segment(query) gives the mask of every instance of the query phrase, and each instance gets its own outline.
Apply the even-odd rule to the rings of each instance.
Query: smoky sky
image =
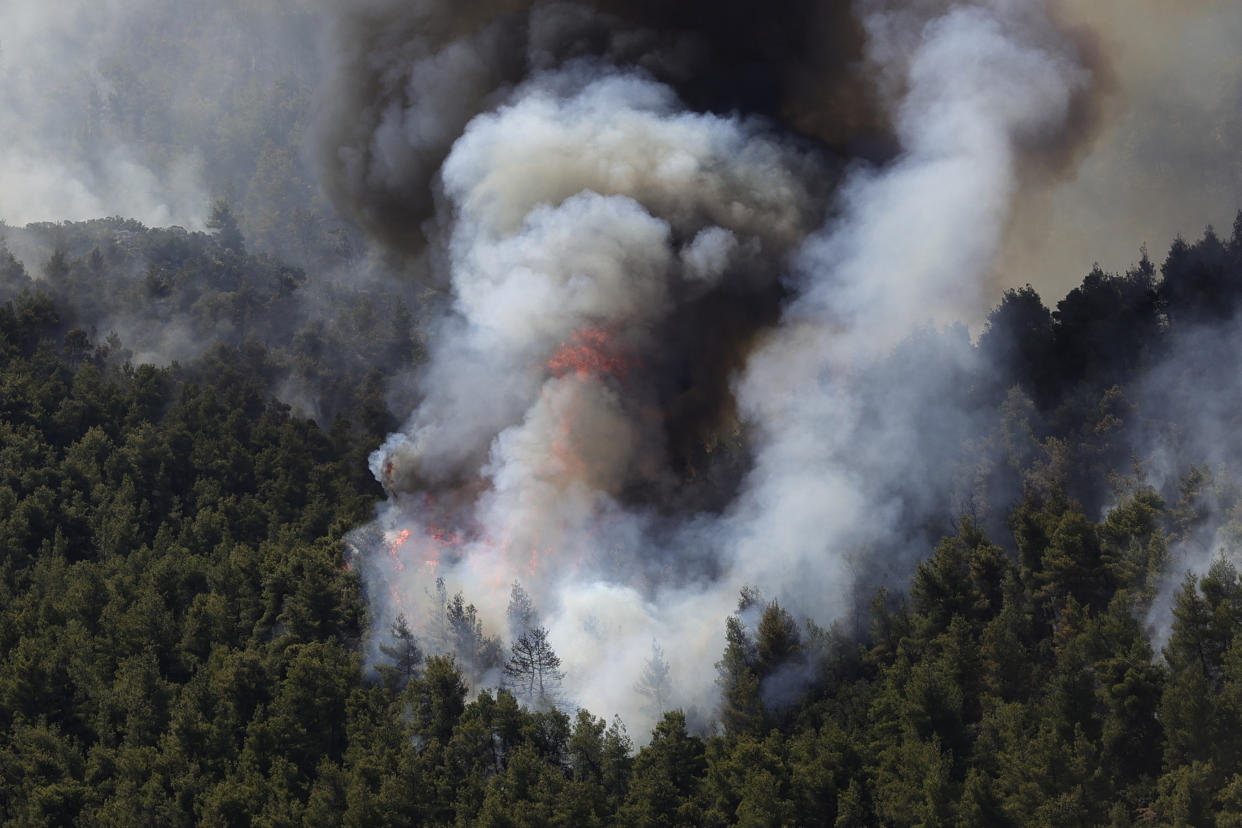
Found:
[[[1242,65],[1233,54],[1242,34],[1242,5],[1228,0],[1168,3],[1157,0],[1103,0],[1091,3],[1058,3],[1063,20],[1088,29],[1106,60],[1111,82],[1100,95],[1100,122],[1087,149],[1062,176],[1032,181],[1021,199],[1009,229],[997,278],[1007,285],[1033,284],[1048,297],[1059,296],[1078,284],[1097,262],[1108,272],[1121,273],[1140,260],[1140,245],[1146,245],[1154,257],[1177,237],[1194,238],[1209,224],[1226,233],[1242,200]]]
[[[279,148],[301,158],[298,132],[276,124],[289,113],[263,108],[263,100],[278,83],[308,90],[319,87],[331,16],[329,0],[229,0],[198,7],[171,0],[69,0],[50,4],[33,0],[8,0],[0,6],[0,153],[0,219],[16,226],[35,221],[81,220],[117,215],[151,224],[201,227],[214,198],[228,197],[240,211],[247,183],[268,140],[290,143]]]
[[[290,76],[306,87],[321,118],[316,140],[283,148],[318,158],[319,184],[341,211],[404,248],[423,246],[420,225],[431,212],[428,182],[459,127],[535,68],[583,54],[620,56],[671,83],[694,108],[758,112],[848,158],[888,159],[898,150],[876,90],[880,74],[867,59],[858,11],[876,3],[784,2],[539,4],[549,46],[532,34],[530,1],[469,3],[315,0],[238,1],[193,8],[167,0],[48,3],[12,0],[0,7],[0,136],[7,151],[0,161],[0,219],[12,224],[119,215],[154,223],[200,226],[214,197],[240,198],[271,130],[219,135],[220,113],[235,114],[251,90]],[[991,291],[1028,282],[1055,296],[1079,282],[1095,261],[1118,273],[1137,260],[1139,244],[1162,250],[1177,233],[1192,237],[1209,222],[1226,229],[1242,193],[1242,170],[1236,149],[1242,137],[1242,68],[1232,56],[1242,25],[1242,10],[1232,0],[1103,0],[1091,4],[1056,2],[1062,33],[1075,39],[1098,81],[1079,103],[1081,128],[1053,156],[1057,176],[1043,169],[1027,176]],[[426,151],[428,160],[391,176],[385,166],[409,151],[373,138],[375,124],[413,106],[438,84],[449,85],[463,102],[460,117],[439,106],[411,155]],[[921,0],[910,8],[944,7],[944,0]]]

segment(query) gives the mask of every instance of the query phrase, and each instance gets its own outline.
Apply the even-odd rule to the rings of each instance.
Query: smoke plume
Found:
[[[829,623],[852,609],[855,591],[909,571],[909,529],[944,519],[948,467],[922,445],[958,446],[972,427],[968,399],[942,392],[974,357],[965,329],[939,327],[981,310],[1022,169],[1078,135],[1095,80],[1090,55],[1039,6],[997,1],[955,4],[775,4],[758,32],[795,32],[798,13],[836,29],[835,49],[819,56],[801,38],[758,45],[741,56],[757,86],[748,88],[729,68],[760,10],[736,3],[718,17],[561,4],[497,4],[463,17],[433,3],[375,4],[348,18],[340,83],[351,90],[324,135],[335,194],[374,231],[407,253],[424,249],[452,299],[435,333],[416,412],[371,460],[390,496],[374,528],[355,537],[359,565],[378,606],[377,630],[399,611],[416,618],[437,577],[475,603],[490,628],[501,629],[511,582],[521,581],[546,620],[574,701],[645,724],[631,688],[656,638],[669,655],[676,704],[710,706],[722,625],[740,587],[753,584],[798,614]]]

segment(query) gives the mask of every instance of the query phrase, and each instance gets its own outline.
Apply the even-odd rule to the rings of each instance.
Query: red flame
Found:
[[[561,343],[548,361],[548,367],[556,377],[561,377],[572,373],[581,378],[611,376],[625,381],[631,368],[631,361],[618,353],[609,333],[604,327],[595,326],[582,328],[573,332],[569,341]]]
[[[388,554],[396,571],[405,571],[407,562],[420,564],[429,571],[433,571],[438,567],[443,551],[461,546],[466,540],[463,536],[455,532],[433,525],[422,526],[416,536],[411,529],[404,529],[397,533],[389,545]],[[412,537],[415,542],[410,544]],[[410,561],[411,557],[417,560]]]
[[[408,540],[411,534],[410,530],[406,529],[401,531],[393,542],[389,549],[389,555],[393,559],[395,568],[399,571],[405,570],[405,564],[400,555],[400,550]]]
[[[459,534],[434,526],[428,526],[426,530],[427,537],[432,541],[435,546],[441,549],[460,545],[464,540]]]
[[[453,552],[468,543],[478,544],[498,550],[502,563],[497,569],[495,587],[501,589],[513,573],[535,573],[557,556],[555,548],[542,542],[540,537],[516,540],[506,530],[500,539],[475,534],[467,529],[465,535],[438,525],[439,521],[454,512],[452,506],[442,507],[431,493],[424,493],[420,525],[388,535],[388,552],[394,575],[389,585],[395,605],[401,608],[400,579],[395,574],[407,570],[407,563],[434,575],[446,550],[454,561]],[[559,344],[547,362],[548,371],[557,378],[571,376],[583,380],[611,378],[625,383],[636,362],[614,339],[611,332],[603,326],[589,326],[573,331],[568,340]],[[573,412],[564,411],[551,448],[560,465],[560,472],[570,479],[581,478],[587,474],[586,462],[579,454],[573,434]],[[395,461],[389,458],[382,467],[381,478],[386,488],[393,488],[398,469]]]

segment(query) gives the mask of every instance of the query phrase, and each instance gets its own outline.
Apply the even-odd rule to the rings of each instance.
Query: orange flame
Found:
[[[408,540],[411,534],[410,530],[406,529],[401,531],[393,542],[388,551],[389,556],[393,559],[395,568],[399,571],[405,570],[405,564],[400,555],[400,550]]]
[[[432,573],[439,565],[443,550],[456,548],[465,543],[465,538],[458,533],[433,525],[420,527],[416,536],[411,529],[404,529],[397,533],[389,545],[387,552],[395,571],[404,571],[408,560],[413,557],[417,557],[417,563]],[[412,537],[417,541],[412,546],[408,545]]]
[[[631,361],[617,352],[609,333],[604,327],[595,326],[582,328],[573,332],[569,341],[561,343],[548,361],[548,367],[556,377],[561,377],[571,373],[581,378],[611,376],[625,381],[631,368]]]

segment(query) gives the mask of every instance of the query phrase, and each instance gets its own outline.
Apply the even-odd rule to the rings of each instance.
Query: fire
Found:
[[[403,529],[393,535],[387,551],[395,570],[399,572],[406,569],[407,562],[413,557],[425,569],[433,571],[439,566],[441,554],[446,550],[458,548],[465,543],[465,538],[458,533],[435,525],[426,525],[419,528],[417,535],[410,529]],[[416,541],[410,546],[411,537]]]
[[[561,343],[548,361],[548,367],[556,377],[573,374],[581,378],[610,376],[625,381],[631,368],[631,361],[618,353],[609,333],[604,327],[594,326],[575,330],[568,341]]]
[[[431,526],[426,529],[427,537],[440,549],[459,546],[465,540],[458,534],[439,527]]]
[[[411,534],[410,530],[406,529],[399,532],[389,548],[389,556],[393,559],[395,568],[399,571],[405,570],[405,564],[400,554],[402,548],[408,540]]]
[[[601,380],[612,378],[625,383],[636,362],[615,341],[610,330],[602,326],[586,326],[573,331],[569,339],[558,346],[546,364],[556,378],[571,376],[583,381],[594,379]],[[585,478],[589,470],[575,443],[574,428],[575,413],[570,409],[561,412],[558,434],[552,437],[551,454],[556,460],[561,474],[568,480]]]
[[[443,569],[450,571],[473,549],[494,575],[494,588],[500,592],[516,575],[533,575],[562,553],[537,530],[533,532],[503,528],[496,537],[470,522],[460,523],[463,501],[470,501],[479,493],[468,486],[438,495],[428,492],[405,492],[407,508],[418,516],[402,530],[390,529],[381,548],[387,552],[389,571],[387,579],[394,606],[403,607],[402,595],[410,581],[411,572],[434,578]],[[617,343],[610,330],[602,326],[588,326],[576,330],[554,350],[547,362],[548,371],[557,379],[569,377],[586,383],[613,380],[626,384],[637,363],[632,354]],[[556,462],[550,472],[568,484],[588,477],[591,472],[578,444],[581,437],[575,434],[576,400],[583,387],[570,391],[571,404],[558,410],[549,452]],[[398,463],[390,458],[382,465],[381,480],[391,492],[399,473]]]

